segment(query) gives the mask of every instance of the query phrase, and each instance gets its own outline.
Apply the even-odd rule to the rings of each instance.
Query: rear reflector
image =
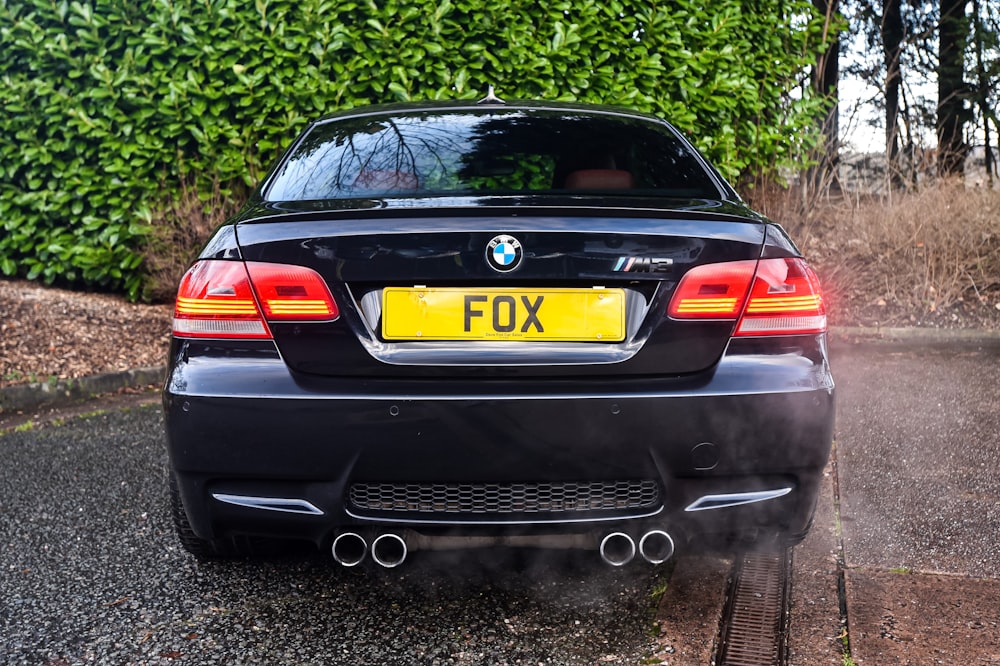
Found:
[[[205,260],[194,264],[181,281],[175,307],[173,334],[178,337],[205,338],[271,339],[271,333],[266,321],[329,321],[337,318],[339,311],[322,278],[314,271],[304,267],[252,262]],[[258,302],[263,306],[263,317]]]
[[[677,288],[668,308],[668,315],[676,319],[739,320],[734,332],[735,336],[788,335],[826,332],[827,324],[818,278],[801,258],[776,258],[778,259],[748,260],[697,266],[686,273]]]

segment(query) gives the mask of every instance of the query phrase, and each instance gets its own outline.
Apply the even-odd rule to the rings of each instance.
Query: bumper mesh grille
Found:
[[[515,483],[504,484],[496,483],[354,483],[349,490],[349,500],[354,507],[361,510],[421,513],[463,514],[506,514],[614,511],[657,508],[660,504],[658,484],[651,480],[633,481]]]

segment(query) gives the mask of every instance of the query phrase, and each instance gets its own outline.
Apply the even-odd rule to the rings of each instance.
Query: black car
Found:
[[[767,541],[794,543],[808,531],[832,438],[835,392],[827,354],[825,310],[818,280],[782,228],[752,210],[676,129],[653,116],[601,106],[501,102],[491,97],[483,102],[367,107],[317,120],[292,144],[238,215],[218,229],[179,286],[164,399],[174,515],[182,543],[197,556],[241,555],[274,538],[311,541],[348,567],[367,560],[396,567],[412,549],[511,546],[595,549],[612,566],[640,558],[660,564],[679,547]]]

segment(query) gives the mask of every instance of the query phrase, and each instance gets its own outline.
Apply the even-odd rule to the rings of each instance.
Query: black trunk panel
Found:
[[[354,376],[514,377],[523,376],[677,375],[700,372],[712,366],[723,353],[733,328],[733,321],[674,321],[665,316],[667,305],[680,277],[694,265],[759,258],[766,226],[757,220],[663,219],[599,218],[533,215],[505,218],[468,216],[434,219],[359,219],[244,223],[236,227],[244,260],[296,264],[310,267],[322,274],[342,311],[339,321],[322,324],[275,324],[271,327],[282,356],[292,369],[307,374]],[[544,345],[533,346],[528,357],[511,361],[492,358],[488,342],[470,345],[460,360],[437,361],[438,352],[420,355],[421,342],[396,344],[382,340],[377,319],[362,312],[361,297],[372,292],[368,300],[378,302],[381,287],[416,287],[575,288],[609,287],[626,289],[645,314],[640,324],[633,324],[626,340],[618,345],[581,343],[549,358]],[[503,274],[491,268],[485,257],[490,240],[501,234],[511,234],[520,242],[524,255],[518,269]],[[392,352],[397,347],[412,354],[400,362]],[[477,361],[477,350],[483,350],[482,362]]]

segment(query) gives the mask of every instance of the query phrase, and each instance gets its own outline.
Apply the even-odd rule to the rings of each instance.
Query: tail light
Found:
[[[311,269],[300,266],[254,262],[247,262],[246,264],[253,287],[267,321],[332,321],[339,316],[338,308],[321,276]]]
[[[756,261],[752,260],[700,265],[687,272],[679,284],[668,308],[668,314],[675,319],[739,319],[734,336],[789,335],[822,333],[828,329],[818,277],[801,258],[779,258]]]
[[[754,260],[699,265],[685,274],[677,288],[668,309],[670,316],[679,319],[736,319],[742,310],[758,262]]]
[[[339,311],[323,279],[314,271],[306,267],[255,262],[205,260],[196,263],[185,275],[179,287],[175,308],[173,332],[176,337],[200,338],[271,339],[271,333],[267,322],[284,321],[330,321],[339,317]]]
[[[738,336],[810,334],[826,332],[827,321],[818,278],[802,259],[768,259],[760,261],[746,308],[734,334]]]

